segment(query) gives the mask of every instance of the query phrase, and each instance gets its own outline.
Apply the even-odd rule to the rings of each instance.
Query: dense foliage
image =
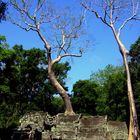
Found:
[[[126,84],[124,72],[122,67],[114,67],[110,65],[108,65],[104,70],[100,70],[98,73],[94,74],[91,75],[91,80],[99,82],[98,93],[97,105],[96,109],[98,114],[103,115],[108,115],[108,118],[112,120],[126,120],[126,116],[128,107],[127,97],[127,93],[126,88],[127,90]]]
[[[16,124],[19,117],[25,113],[29,111],[36,110],[40,110],[49,112],[51,114],[55,114],[64,109],[62,106],[63,104],[60,98],[53,96],[57,94],[57,93],[48,80],[47,69],[46,52],[43,50],[33,48],[29,50],[25,50],[22,45],[16,45],[11,49],[7,46],[5,38],[1,36],[0,47],[0,113],[0,128],[6,128],[10,126],[11,125]],[[67,63],[63,63],[59,64],[59,63],[54,66],[54,70],[59,80],[63,85],[66,89],[64,80],[67,76],[67,72],[70,68],[69,64]],[[61,102],[61,104],[58,103]]]
[[[124,73],[122,67],[114,67],[110,65],[108,65],[104,70],[100,70],[96,73],[94,73],[91,75],[91,79],[89,80],[78,81],[73,87],[73,102],[76,107],[76,111],[78,112],[85,113],[92,115],[107,115],[109,119],[114,120],[125,120],[126,118],[128,104],[127,99],[126,87]]]
[[[80,80],[74,84],[73,88],[73,92],[72,101],[74,109],[77,113],[81,113],[85,114],[96,115],[96,106],[97,94],[97,90],[96,92],[97,85],[96,83],[89,80]]]
[[[91,74],[91,78],[88,80],[80,80],[74,84],[73,89],[73,94],[72,98],[73,104],[77,112],[80,113],[88,114],[95,115],[93,114],[100,115],[107,115],[110,120],[119,120],[128,121],[129,119],[129,105],[127,95],[126,77],[123,66],[116,67],[111,65],[107,65],[104,70],[99,70],[98,72],[94,73]],[[138,113],[138,118],[140,122],[140,97],[139,93],[140,89],[140,37],[136,42],[136,43],[131,46],[130,51],[130,55],[129,64],[131,72],[132,83],[134,92],[135,100]]]
[[[139,126],[140,124],[140,36],[137,41],[133,44],[131,45],[130,56],[130,62],[129,64],[131,72],[131,76],[133,88],[135,99],[137,111],[139,122]]]

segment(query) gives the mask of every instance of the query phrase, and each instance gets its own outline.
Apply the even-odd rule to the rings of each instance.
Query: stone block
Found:
[[[107,122],[104,116],[83,116],[80,120],[81,125],[84,125],[85,127],[88,126],[89,127],[90,126],[94,126],[103,125],[107,123]]]
[[[74,123],[82,116],[78,114],[70,116],[66,116],[62,113],[60,114],[58,114],[57,117],[57,122],[58,124],[63,123]]]
[[[36,112],[38,113],[32,112],[34,113],[27,114],[24,116],[21,122],[21,127],[22,129],[22,126],[24,131],[24,126],[28,126],[26,125],[30,124],[32,128],[31,122],[32,124],[33,122],[33,130],[40,130],[40,131],[42,134],[42,140],[127,140],[128,134],[127,127],[125,122],[113,121],[107,121],[106,117],[104,116],[82,116],[78,114],[73,116],[66,116],[63,114],[59,114],[53,117],[52,118],[49,114],[41,112]],[[49,128],[43,125],[46,124],[50,126],[50,128],[48,129]],[[44,129],[39,129],[39,128],[43,128]]]
[[[108,121],[107,126],[107,131],[108,135],[111,135],[113,140],[127,140],[128,136],[128,132],[127,127],[125,122],[115,121]]]

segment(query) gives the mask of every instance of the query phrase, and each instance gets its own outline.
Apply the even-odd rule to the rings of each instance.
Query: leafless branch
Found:
[[[44,36],[42,34],[40,30],[40,25],[36,23],[36,28],[37,30],[36,31],[38,34],[40,38],[44,43],[47,50],[49,53],[51,51],[51,47],[48,43]]]
[[[23,5],[22,9],[21,6],[20,8],[17,2],[15,1],[17,0],[10,0],[11,4],[13,5],[15,9],[23,15],[25,14],[30,20],[34,21],[34,17],[30,15],[28,11],[27,12],[27,7],[24,0],[22,0]]]
[[[129,21],[134,19],[136,15],[135,13],[134,15],[133,15],[125,20],[122,24],[118,30],[118,36],[120,36],[120,33],[123,28]]]
[[[29,25],[27,27],[23,26],[19,23],[14,21],[11,19],[10,18],[11,23],[15,24],[16,25],[22,29],[26,31],[31,31],[29,30],[36,31],[35,27],[34,29],[33,26],[27,23],[25,24]]]
[[[133,17],[133,20],[140,20],[140,17]]]
[[[40,10],[43,5],[45,1],[45,0],[40,1],[38,0],[38,3],[36,7],[34,12],[34,16],[36,16],[36,13]]]
[[[60,57],[62,58],[67,56],[80,57],[82,56],[82,53],[78,54],[65,54]]]
[[[57,48],[61,46],[61,44],[60,39],[59,41],[57,36],[55,36],[56,44],[57,42],[58,46]]]
[[[65,35],[63,30],[61,30],[62,38],[62,43],[57,45],[59,45],[58,53],[57,56],[61,56],[60,55],[62,51],[63,50],[66,54],[66,51],[64,49],[66,43],[65,40]]]
[[[73,38],[69,38],[69,42],[67,44],[67,48],[65,50],[67,53],[70,47],[71,47],[72,39]]]
[[[104,19],[103,19],[106,23],[106,19],[108,15],[107,12],[107,6],[105,6],[104,11]]]
[[[80,18],[77,25],[73,26],[70,33],[68,34],[73,34],[71,33],[76,32],[74,31],[78,29],[78,31],[81,26],[82,26],[84,18],[85,18],[85,10],[84,12]]]
[[[44,21],[45,16],[43,17],[42,15],[39,21],[39,24],[48,23],[49,23],[56,19],[60,17],[61,16],[57,16],[50,18],[52,19],[47,20],[45,19]]]
[[[72,56],[73,57],[81,57],[82,55],[81,51],[80,54],[71,54],[67,53],[57,57],[57,58],[53,60],[52,64],[54,64],[58,62],[64,57]]]
[[[99,14],[97,14],[99,13],[94,10],[90,8],[90,7],[83,3],[81,3],[82,6],[89,11],[90,11],[94,14],[96,14],[94,15],[98,18],[104,23],[108,26],[110,27],[110,25],[111,24],[107,23],[106,18],[106,12],[103,19]]]
[[[65,20],[65,17],[61,19],[60,15],[58,16],[57,14],[55,17],[53,13],[49,13],[50,11],[46,13],[44,13],[43,9],[42,11],[44,0],[34,8],[36,9],[32,11],[30,11],[29,3],[25,0],[21,0],[20,3],[21,1],[20,5],[17,0],[10,0],[13,6],[18,12],[20,20],[20,23],[18,19],[17,23],[13,21],[12,23],[23,29],[27,31],[32,30],[36,32],[44,44],[45,48],[47,49],[48,57],[52,62],[52,64],[53,64],[60,61],[63,58],[68,56],[77,57],[81,57],[83,52],[80,49],[79,54],[74,54],[69,52],[69,50],[72,44],[72,41],[78,38],[79,38],[79,34],[82,26],[85,15],[83,15],[79,18],[81,19],[77,21],[77,18],[73,17],[68,17],[68,20]],[[57,19],[55,23],[55,21],[51,24],[56,24],[56,30],[59,32],[61,32],[60,40],[59,41],[57,37],[56,38],[57,45],[55,54],[56,55],[56,59],[52,60],[51,56],[54,55],[52,51],[54,46],[51,46],[46,38],[42,32],[41,28],[42,26],[42,24],[51,22],[56,19]]]
[[[135,14],[137,13],[139,6],[140,2],[136,2],[135,4],[134,0],[131,0],[132,8],[132,13]]]
[[[118,16],[116,16],[114,20],[113,19],[112,24],[115,24],[118,18]]]

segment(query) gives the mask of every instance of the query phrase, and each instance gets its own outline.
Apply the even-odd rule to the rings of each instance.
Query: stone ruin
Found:
[[[13,136],[13,140],[24,140],[127,140],[128,134],[128,132],[127,127],[125,122],[113,121],[108,121],[106,116],[83,116],[79,114],[72,116],[64,116],[64,114],[59,114],[55,116],[50,116],[48,113],[44,112],[32,112],[25,114],[20,120],[20,125],[17,130]],[[17,134],[20,134],[20,137],[16,137]]]

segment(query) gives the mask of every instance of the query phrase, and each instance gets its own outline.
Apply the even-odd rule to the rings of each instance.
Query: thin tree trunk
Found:
[[[128,53],[126,49],[121,41],[114,28],[112,26],[112,30],[114,35],[119,47],[121,55],[122,55],[124,64],[127,77],[127,88],[128,96],[129,104],[130,114],[129,129],[129,133],[128,140],[139,140],[139,136],[138,133],[139,129],[138,124],[137,114],[136,110],[134,97],[132,87],[131,81],[130,70],[128,64]]]
[[[56,87],[56,89],[59,93],[63,100],[65,105],[65,113],[63,114],[68,115],[73,115],[76,113],[74,113],[70,99],[70,98],[67,93],[66,91],[60,84],[56,78],[52,67],[53,65],[51,59],[51,58],[48,53],[48,73],[49,79],[51,83],[54,87],[55,89]]]
[[[123,56],[124,63],[127,75],[127,83],[128,95],[129,101],[130,111],[130,115],[129,130],[129,135],[128,140],[137,140],[139,136],[138,135],[139,128],[138,127],[137,112],[136,113],[135,101],[134,99],[132,87],[131,80],[130,72],[128,64],[127,54],[124,53]]]
[[[65,108],[65,113],[63,114],[68,115],[73,115],[76,113],[74,113],[70,99],[70,98],[67,93],[66,91],[61,85],[56,78],[56,76],[55,75],[52,66],[53,68],[53,62],[51,58],[51,48],[47,41],[43,36],[40,31],[40,27],[39,25],[35,25],[37,26],[36,29],[37,27],[37,32],[40,38],[43,42],[47,51],[48,68],[48,73],[49,79],[53,87],[58,91],[64,102]]]

